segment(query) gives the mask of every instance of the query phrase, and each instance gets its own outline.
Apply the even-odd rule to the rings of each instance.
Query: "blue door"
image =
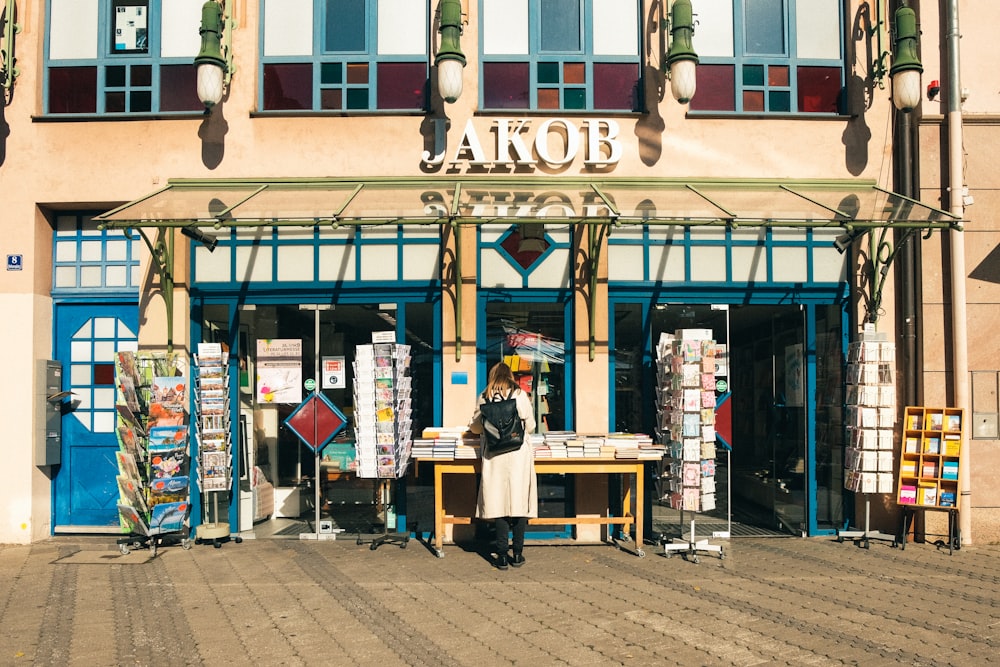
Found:
[[[74,392],[63,414],[61,463],[55,475],[53,504],[54,510],[53,524],[54,532],[108,532],[117,532],[119,528],[117,509],[118,493],[116,479],[118,471],[115,454],[118,447],[115,424],[115,353],[120,349],[137,349],[138,304],[58,304],[55,309],[55,356],[63,365],[63,389]]]

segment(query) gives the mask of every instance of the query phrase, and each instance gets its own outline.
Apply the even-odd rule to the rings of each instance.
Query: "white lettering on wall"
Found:
[[[490,125],[497,135],[492,158],[487,156],[472,119],[467,121],[449,162],[451,168],[474,167],[535,167],[539,161],[550,167],[563,167],[572,163],[579,155],[582,131],[586,137],[586,152],[584,164],[589,167],[607,167],[616,165],[622,159],[623,147],[618,138],[620,127],[613,119],[590,119],[582,121],[582,128],[577,128],[569,119],[553,118],[545,121],[539,125],[533,141],[528,141],[532,123],[531,119],[494,119]],[[439,166],[445,163],[448,153],[447,119],[434,119],[434,152],[425,150],[422,155],[423,162],[430,166]]]

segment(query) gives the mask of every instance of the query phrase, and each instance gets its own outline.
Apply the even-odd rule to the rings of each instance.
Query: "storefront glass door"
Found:
[[[253,530],[259,536],[290,536],[318,531],[315,521],[318,500],[321,527],[329,526],[330,531],[371,532],[386,518],[375,514],[373,479],[358,479],[353,473],[353,363],[356,346],[371,343],[374,332],[394,332],[397,341],[411,344],[414,433],[438,419],[434,402],[437,359],[434,354],[436,335],[432,304],[384,302],[376,304],[261,304],[240,306],[235,316],[235,332],[230,331],[229,305],[204,306],[203,338],[225,341],[237,350],[239,411],[238,446],[240,481],[239,530]],[[315,453],[283,423],[315,388],[343,412],[349,423],[321,452],[318,472]],[[280,382],[261,374],[260,361],[268,345],[277,340],[292,342],[297,355]]]
[[[717,508],[704,522],[721,521],[731,506],[733,534],[802,534],[836,528],[842,517],[842,482],[843,450],[841,430],[843,312],[839,306],[761,305],[734,305],[727,307],[685,304],[647,304],[623,301],[614,305],[613,348],[614,378],[614,423],[616,430],[655,430],[654,388],[656,380],[653,350],[660,335],[680,329],[709,328],[717,342],[727,345],[727,387],[730,393],[732,451],[727,461],[723,456],[724,448],[719,440],[717,467]],[[664,507],[663,499],[653,501]],[[807,326],[812,316],[812,332]]]

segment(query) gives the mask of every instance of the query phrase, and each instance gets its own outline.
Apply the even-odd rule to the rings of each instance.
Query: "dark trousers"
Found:
[[[514,554],[520,554],[523,549],[525,532],[528,521],[526,517],[499,517],[495,519],[496,537],[495,545],[498,554],[505,554],[508,549],[508,534],[512,532],[512,545]]]

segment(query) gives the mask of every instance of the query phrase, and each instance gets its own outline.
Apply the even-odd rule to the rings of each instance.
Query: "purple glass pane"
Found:
[[[836,67],[797,67],[798,91],[798,104],[800,112],[825,113],[838,113],[842,87],[841,80],[841,69]]]
[[[700,64],[697,69],[697,75],[696,92],[690,103],[691,111],[735,111],[735,70],[733,65],[710,65]]]
[[[105,92],[104,109],[105,113],[123,113],[126,111],[125,92],[120,91]]]
[[[516,62],[514,63],[483,63],[483,85],[484,107],[497,109],[502,108],[525,109],[529,108],[530,93],[529,88],[529,63]]]
[[[49,68],[49,76],[48,113],[96,113],[97,107],[97,67],[67,67],[65,68]]]
[[[618,63],[614,64],[606,63],[594,63],[594,85],[593,90],[594,108],[600,110],[624,110],[631,111],[638,110],[639,70],[637,65]]]
[[[419,110],[425,108],[425,103],[428,77],[426,63],[378,63],[377,68],[378,81],[377,86],[377,109],[408,109]]]
[[[264,110],[279,110],[312,109],[312,96],[313,88],[311,63],[296,63],[292,64],[264,64]]]
[[[197,94],[197,86],[196,67],[190,63],[182,65],[168,65],[160,67],[160,89],[159,102],[161,111],[200,111],[204,108]]]

